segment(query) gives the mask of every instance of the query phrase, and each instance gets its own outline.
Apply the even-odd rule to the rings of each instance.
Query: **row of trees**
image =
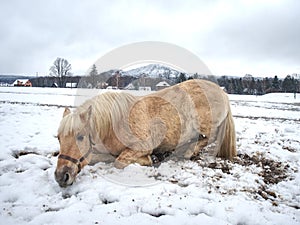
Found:
[[[179,77],[177,78],[176,83],[180,83],[189,79],[193,79],[197,78],[206,79],[214,82],[218,84],[222,87],[225,87],[226,91],[230,94],[241,94],[260,95],[273,92],[282,92],[293,93],[300,92],[300,82],[299,78],[289,75],[288,75],[283,79],[279,79],[278,76],[274,76],[274,78],[255,78],[247,73],[243,78],[239,77],[234,77],[224,76],[217,78],[217,80],[215,76],[206,76],[195,74],[192,76],[187,77],[184,73],[181,73]]]
[[[300,83],[298,79],[288,74],[284,79],[280,79],[276,76],[273,78],[255,78],[250,75],[246,75],[246,76],[242,78],[230,77],[223,76],[217,79],[219,85],[225,87],[229,94],[241,94],[260,95],[273,92],[284,92],[293,93],[300,92]]]
[[[175,81],[170,80],[170,84],[174,83],[179,83],[184,81],[188,79],[198,78],[207,79],[217,83],[221,86],[226,88],[227,92],[231,94],[254,94],[259,95],[268,93],[273,92],[288,92],[293,93],[300,92],[300,82],[299,77],[288,75],[283,79],[279,79],[276,75],[274,78],[255,78],[247,73],[243,78],[238,77],[234,77],[224,76],[217,78],[217,80],[215,76],[202,76],[195,74],[191,77],[187,77],[187,75],[181,72],[179,76]],[[100,88],[104,88],[108,81],[113,86],[123,86],[124,83],[132,82],[134,78],[123,77],[117,72],[112,77],[110,72],[106,72],[99,75],[97,70],[96,65],[93,65],[89,73],[89,76],[83,77],[76,77],[75,81],[80,81],[78,87]],[[65,59],[61,58],[57,58],[54,62],[50,69],[50,75],[55,78],[59,87],[65,87],[66,82],[72,80],[70,78],[72,74],[71,71],[72,68],[70,63]]]

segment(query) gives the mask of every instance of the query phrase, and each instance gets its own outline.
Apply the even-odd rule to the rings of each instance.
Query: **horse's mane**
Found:
[[[132,95],[124,92],[106,92],[86,101],[73,112],[69,114],[62,118],[58,131],[58,135],[62,135],[65,136],[80,131],[84,125],[81,120],[80,116],[82,113],[86,113],[89,107],[92,106],[91,116],[89,120],[91,128],[98,132],[100,138],[102,139],[111,131],[113,124],[123,119],[125,119],[128,114],[130,108],[136,98]]]

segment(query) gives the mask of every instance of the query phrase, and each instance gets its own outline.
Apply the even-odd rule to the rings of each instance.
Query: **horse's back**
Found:
[[[171,150],[192,140],[199,137],[199,135],[210,137],[216,126],[219,126],[226,116],[227,105],[226,96],[221,88],[217,85],[211,82],[203,80],[190,80],[143,97],[133,107],[130,116],[131,126],[134,133],[142,140],[147,140],[148,147],[166,150]]]
[[[228,98],[225,92],[216,84],[210,81],[197,79],[193,79],[187,81],[165,89],[156,93],[156,95],[165,98],[173,104],[177,106],[178,109],[186,110],[196,112],[195,116],[196,115],[200,121],[198,122],[201,124],[210,119],[213,126],[218,126],[224,119],[227,115],[229,108],[229,103]]]

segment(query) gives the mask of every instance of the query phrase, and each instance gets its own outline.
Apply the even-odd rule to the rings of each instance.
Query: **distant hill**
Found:
[[[78,87],[93,87],[118,86],[118,88],[125,88],[129,83],[133,83],[136,89],[140,86],[150,86],[155,88],[156,84],[162,81],[165,81],[172,85],[190,78],[196,78],[210,80],[217,83],[216,77],[211,75],[193,74],[188,74],[165,65],[159,64],[148,64],[140,67],[128,70],[124,70],[112,69],[108,71],[99,74],[93,77],[89,76],[85,76],[81,77],[81,81]]]
[[[130,76],[138,78],[145,77],[151,78],[154,79],[161,79],[166,80],[170,83],[172,84],[177,83],[181,75],[184,75],[185,79],[192,78],[196,78],[209,80],[213,82],[217,83],[217,77],[212,75],[206,74],[207,75],[199,74],[188,74],[184,72],[180,71],[164,65],[158,64],[150,64],[148,65],[126,71],[120,71],[122,75]]]
[[[177,70],[170,68],[170,67],[158,64],[150,64],[145,66],[144,66],[126,71],[121,71],[122,75],[137,77],[145,76],[153,78],[160,78],[171,79],[175,79],[179,76],[181,72]]]

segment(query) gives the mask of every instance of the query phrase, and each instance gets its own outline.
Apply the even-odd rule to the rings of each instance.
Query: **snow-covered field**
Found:
[[[89,96],[75,89],[55,89],[2,87],[0,93],[0,224],[150,224],[274,224],[300,224],[300,140],[299,136],[300,124],[300,94],[295,100],[292,94],[270,94],[263,96],[246,96],[230,95],[237,133],[238,157],[232,162],[217,159],[215,163],[204,165],[201,160],[187,161],[166,161],[157,168],[132,165],[122,170],[115,169],[111,164],[98,163],[94,166],[85,167],[73,185],[64,189],[59,187],[53,178],[57,159],[54,153],[60,149],[55,135],[65,106],[73,105],[79,97],[83,100]]]

